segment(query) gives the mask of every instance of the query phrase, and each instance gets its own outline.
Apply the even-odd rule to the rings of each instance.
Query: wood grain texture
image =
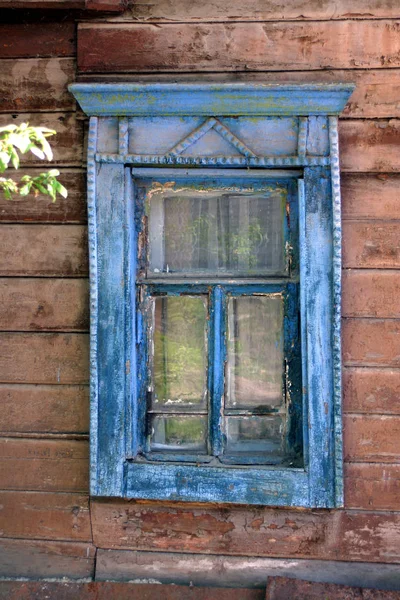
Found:
[[[160,582],[156,579],[156,583],[147,583],[134,581],[125,583],[110,581],[76,582],[54,582],[32,581],[28,582],[4,581],[0,582],[0,600],[20,600],[28,598],[32,600],[41,600],[45,598],[50,598],[60,600],[187,600],[193,600],[265,600],[265,585],[260,589],[232,589],[227,586],[223,587],[199,587],[191,585],[159,585]],[[394,600],[386,597],[376,600]],[[218,586],[225,583],[219,581]]]
[[[0,249],[3,259],[0,275],[12,276],[16,275],[64,277],[88,275],[88,268],[86,227],[79,225],[1,225]]]
[[[400,268],[400,221],[360,221],[343,221],[343,266],[346,268]]]
[[[126,6],[125,0],[0,0],[0,8],[17,9],[39,9],[46,10],[61,9],[66,11],[79,9],[81,11],[91,11],[91,14],[97,16],[102,13],[121,13]]]
[[[342,315],[346,317],[400,318],[400,307],[398,299],[400,296],[400,272],[392,270],[344,270],[342,276]]]
[[[89,319],[89,298],[88,281],[84,279],[42,279],[0,278],[0,330],[13,331],[88,331]]]
[[[0,487],[5,490],[23,490],[65,492],[88,492],[89,448],[87,441],[68,440],[48,440],[26,439],[0,438]]]
[[[400,67],[400,49],[399,22],[392,20],[370,20],[362,21],[342,20],[344,21],[251,23],[163,24],[159,25],[123,23],[94,24],[90,23],[81,24],[78,28],[78,68],[83,72],[202,71],[233,71],[242,70],[265,71],[366,68]]]
[[[2,42],[0,48],[0,58],[51,57],[56,57],[73,56],[75,52],[75,25],[73,21],[57,20],[53,22],[42,22],[3,24],[0,25],[0,35]]]
[[[398,510],[400,495],[400,464],[390,465],[386,464],[352,463],[345,464],[345,501],[346,507],[366,509],[369,510]]]
[[[353,415],[347,414],[344,418],[344,457],[345,461],[380,463],[378,462],[391,463],[400,463],[400,449],[399,445],[400,427],[400,416],[376,415]]]
[[[349,318],[343,320],[343,360],[345,366],[379,366],[396,367],[400,366],[400,320],[388,319],[384,320],[380,319],[359,319]]]
[[[350,587],[340,586],[330,583],[316,583],[309,581],[300,580],[289,577],[279,577],[269,578],[267,583],[265,600],[285,600],[289,598],[300,598],[310,600],[318,600],[321,598],[332,600],[359,600],[364,600],[363,590],[358,587]]]
[[[345,368],[343,371],[343,408],[345,412],[355,413],[382,414],[396,414],[400,415],[400,370],[391,369],[367,368]]]
[[[242,20],[246,21],[283,20],[312,20],[380,18],[400,18],[400,10],[396,0],[369,0],[367,4],[364,0],[291,0],[287,2],[283,0],[270,0],[266,2],[262,0],[247,0],[245,4],[238,0],[233,0],[227,4],[224,0],[207,0],[201,3],[195,3],[190,0],[158,0],[155,4],[145,0],[135,0],[126,16],[139,20],[158,21],[176,21],[180,22],[189,21],[229,21]]]
[[[128,548],[139,550],[258,556],[267,556],[366,561],[391,563],[400,561],[400,513],[379,513],[350,511],[294,510],[246,507],[240,508],[214,507],[203,505],[191,506],[165,503],[157,507],[133,502],[102,500],[92,500],[91,508],[94,542],[100,548]]]
[[[58,194],[56,202],[52,202],[51,198],[43,195],[36,197],[32,193],[25,197],[15,196],[11,201],[6,199],[3,194],[0,194],[0,222],[29,223],[41,222],[64,223],[87,223],[86,196],[86,176],[85,171],[78,169],[65,169],[61,168],[59,180],[66,188],[69,196],[65,199]],[[19,180],[24,175],[37,176],[44,168],[21,168],[13,179]]]
[[[343,561],[339,564],[333,560],[298,559],[236,556],[196,554],[172,552],[143,552],[131,550],[108,550],[98,549],[96,556],[96,579],[102,581],[112,580],[117,581],[129,581],[156,577],[162,583],[188,584],[206,586],[221,586],[221,574],[223,574],[223,585],[236,589],[244,587],[256,587],[264,590],[266,581],[278,574],[301,579],[329,582],[354,586],[376,587],[382,589],[400,589],[398,567],[394,564],[390,565],[386,564],[358,562]],[[287,596],[280,600],[307,600],[302,596]],[[325,597],[318,596],[315,600],[329,600]]]
[[[342,208],[342,216],[343,220],[365,220],[369,219],[386,220],[398,219],[400,214],[400,175],[383,173],[379,174],[356,174],[344,173],[341,178]]]
[[[400,131],[400,120],[392,119],[390,120],[364,121],[354,120],[345,120],[340,123],[340,162],[342,171],[363,172],[400,172],[400,155],[398,151]]]
[[[35,333],[0,333],[0,342],[2,349],[0,357],[0,383],[7,383],[70,384],[85,384],[88,380],[88,370],[89,340],[87,334]]]
[[[54,137],[50,139],[54,157],[53,161],[48,163],[39,159],[32,154],[27,154],[21,157],[21,166],[40,166],[42,172],[49,165],[53,166],[64,165],[81,167],[83,158],[83,132],[84,120],[78,119],[76,113],[60,112],[52,113],[26,113],[0,114],[0,126],[6,126],[11,122],[15,124],[26,122],[33,126],[45,126],[58,132]]]
[[[265,72],[197,73],[174,73],[173,81],[178,83],[183,82],[199,83],[203,82],[218,83],[229,83],[236,82],[249,83],[253,82],[273,84],[342,83],[354,83],[356,87],[351,96],[350,100],[341,114],[341,118],[392,118],[400,116],[400,105],[398,100],[400,92],[400,69],[340,70],[331,70]],[[157,82],[171,83],[171,74],[158,73],[153,75],[141,74],[136,74],[134,78],[136,83]],[[120,75],[85,75],[89,82],[93,76],[96,81],[109,82],[132,80],[132,76]]]
[[[89,543],[77,542],[63,542],[10,539],[0,539],[0,577],[56,578],[68,577],[70,579],[79,579],[94,576],[94,569],[95,547]]]
[[[89,433],[89,391],[87,386],[69,385],[46,385],[2,384],[0,388],[0,404],[2,408],[0,419],[0,432],[39,433]]]
[[[74,97],[68,92],[67,86],[75,77],[75,61],[71,58],[31,58],[33,59],[0,60],[0,71],[2,75],[0,82],[0,95],[1,99],[0,112],[21,111],[71,111],[75,109]]]
[[[91,531],[89,514],[88,497],[82,494],[60,493],[7,491],[0,491],[0,509],[1,533],[2,537],[14,538],[83,541],[91,541]]]

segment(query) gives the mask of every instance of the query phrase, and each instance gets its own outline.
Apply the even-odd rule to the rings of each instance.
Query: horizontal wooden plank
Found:
[[[77,542],[63,542],[10,539],[0,539],[0,577],[55,578],[81,579],[94,576],[95,547],[89,543]]]
[[[372,368],[345,368],[343,371],[343,408],[345,412],[356,413],[400,414],[400,370]]]
[[[400,104],[398,100],[400,92],[400,69],[338,70],[262,72],[208,73],[195,73],[174,74],[174,82],[181,83],[199,83],[203,82],[218,83],[232,83],[232,81],[247,83],[289,84],[330,83],[334,84],[353,83],[356,87],[349,101],[341,115],[341,118],[400,118]],[[172,82],[170,74],[157,73],[157,75],[135,74],[135,83],[149,83],[154,81],[168,83]],[[131,76],[113,75],[96,75],[94,80],[104,82],[127,81]],[[92,75],[86,75],[87,81],[91,80]]]
[[[68,92],[67,85],[73,81],[75,74],[75,61],[71,58],[34,58],[30,59],[18,59],[14,60],[6,59],[0,60],[0,71],[2,75],[0,82],[0,95],[1,99],[0,112],[21,111],[27,112],[34,111],[62,111],[60,110],[71,111],[75,109],[75,103],[72,95]]]
[[[46,385],[2,384],[0,388],[0,404],[2,408],[0,423],[0,432],[43,433],[89,433],[89,390],[87,386],[67,385]]]
[[[12,491],[0,491],[0,507],[1,537],[35,539],[85,541],[91,541],[91,533],[88,500],[87,495],[66,493],[28,492]]]
[[[0,275],[11,276],[15,275],[44,276],[59,276],[68,277],[88,275],[88,265],[86,227],[81,225],[1,225],[0,252],[3,258]]]
[[[86,194],[86,177],[85,171],[78,169],[65,169],[61,168],[59,180],[67,189],[69,196],[65,199],[59,194],[55,203],[50,197],[41,195],[35,198],[34,193],[24,197],[15,195],[11,201],[6,199],[3,194],[0,194],[0,222],[23,222],[32,223],[37,222],[68,223],[87,223]],[[25,175],[37,176],[44,168],[22,168],[17,173],[13,173],[13,177],[17,182]]]
[[[400,463],[400,448],[399,444],[400,430],[400,416],[376,415],[355,415],[347,414],[344,418],[344,457],[346,461],[360,462],[385,463]]]
[[[111,581],[75,582],[52,582],[32,581],[27,582],[5,581],[0,582],[0,600],[41,600],[46,597],[59,600],[109,600],[185,600],[189,599],[194,600],[265,600],[265,580],[262,589],[229,589],[229,587],[196,587],[191,584],[184,585],[160,585],[155,577],[157,583],[133,582],[124,583]],[[378,600],[393,600],[390,598],[382,597]],[[224,581],[219,581],[217,585],[223,585]]]
[[[4,490],[44,491],[67,492],[89,492],[89,447],[87,441],[69,440],[51,440],[0,438],[0,487]]]
[[[363,221],[344,221],[342,230],[343,232],[343,267],[348,268],[400,268],[400,221]]]
[[[247,0],[244,4],[239,0],[233,0],[227,4],[224,0],[206,0],[200,3],[189,0],[159,0],[155,3],[151,3],[147,0],[136,0],[130,8],[130,13],[134,19],[139,20],[168,22],[173,21],[183,22],[188,21],[231,21],[239,20],[243,21],[252,20],[258,21],[277,20],[316,20],[343,19],[400,18],[400,10],[396,0],[369,0],[367,4],[364,0],[307,0],[292,0],[288,2],[284,0]]]
[[[87,462],[89,457],[89,449],[87,440],[40,439],[35,439],[4,437],[0,437],[0,460],[4,461],[7,460],[31,461],[38,460],[49,463],[70,460]],[[19,477],[18,471],[14,472],[15,477]],[[0,486],[3,481],[0,479]]]
[[[122,0],[0,0],[0,8],[11,9],[40,9],[45,10],[49,9],[73,10],[77,9],[81,11],[89,11],[91,16],[97,15],[102,12],[107,13],[121,13],[126,7],[126,3]],[[83,16],[81,12],[79,16]]]
[[[56,279],[38,278],[34,279],[8,278],[0,278],[0,330],[15,331],[88,331],[89,321],[89,298],[88,281],[84,279]]]
[[[190,506],[176,503],[153,506],[144,503],[93,499],[91,503],[91,511],[94,541],[95,545],[101,548],[128,548],[139,550],[258,556],[334,559],[392,563],[400,562],[400,513],[374,513],[370,512],[280,509],[245,507],[241,508],[221,508],[204,505]]]
[[[36,333],[0,333],[0,342],[2,350],[0,356],[0,383],[7,383],[70,384],[83,384],[88,382],[88,370],[89,340],[87,334]]]
[[[264,590],[266,581],[278,574],[310,581],[319,581],[356,586],[374,587],[380,589],[400,589],[399,566],[386,564],[357,562],[345,561],[337,562],[333,560],[275,558],[201,554],[170,552],[143,552],[131,550],[108,550],[98,549],[96,557],[96,579],[103,581],[111,580],[118,581],[146,580],[155,576],[162,583],[168,583],[217,586],[221,584],[221,573],[223,573],[223,585],[231,588],[256,587]],[[302,596],[284,596],[281,600],[307,600]],[[324,596],[317,596],[312,600],[329,600]]]
[[[363,463],[347,463],[345,466],[345,503],[347,507],[374,510],[398,510],[399,506],[400,490],[400,465],[377,464]]]
[[[275,577],[268,579],[265,600],[285,600],[288,598],[301,598],[314,599],[325,598],[331,600],[342,600],[345,598],[349,600],[366,600],[366,598],[380,600],[393,600],[392,593],[373,590],[366,590],[366,596],[362,589],[358,587],[339,586],[331,583],[317,583],[306,580],[300,580],[289,577]]]
[[[363,172],[400,172],[400,155],[398,151],[398,144],[400,133],[400,120],[391,119],[389,120],[366,121],[354,120],[342,120],[339,125],[340,141],[340,163],[342,171]]]
[[[346,317],[366,317],[389,318],[400,318],[400,305],[398,299],[400,296],[400,272],[392,270],[344,270],[342,274],[342,315]]]
[[[60,165],[76,166],[80,167],[82,165],[83,151],[83,130],[84,120],[78,119],[76,113],[60,112],[48,113],[26,113],[0,114],[0,127],[5,126],[11,123],[16,124],[27,122],[33,126],[43,126],[54,130],[58,133],[49,140],[53,151],[54,157],[53,161],[48,163],[39,159],[31,153],[21,156],[21,166],[40,166],[42,171],[50,165],[54,167]]]
[[[387,320],[375,319],[361,319],[349,318],[343,320],[343,360],[345,366],[381,366],[396,367],[400,366],[400,320],[386,319]]]
[[[51,57],[73,56],[75,53],[75,22],[58,19],[52,22],[33,22],[6,24],[0,24],[0,37],[2,41],[0,48],[0,58]]]
[[[81,72],[205,71],[234,71],[243,70],[266,71],[330,69],[379,68],[386,67],[391,68],[400,67],[400,53],[399,22],[389,20],[367,20],[363,21],[343,20],[344,21],[250,23],[165,24],[101,23],[81,23],[78,28],[78,66]]]
[[[400,175],[383,173],[379,174],[357,174],[343,173],[341,179],[342,207],[342,214],[343,220],[365,220],[370,219],[387,220],[398,219],[400,214]]]

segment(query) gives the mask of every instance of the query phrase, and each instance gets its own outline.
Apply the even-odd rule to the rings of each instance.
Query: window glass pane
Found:
[[[243,408],[254,409],[260,406],[265,412],[269,408],[276,411],[283,403],[282,383],[283,371],[283,299],[281,294],[272,294],[264,296],[229,297],[228,304],[227,373],[225,407],[235,409]]]
[[[182,273],[191,274],[200,273],[224,275],[279,274],[285,272],[285,264],[284,216],[287,188],[271,184],[270,189],[259,192],[233,192],[213,190],[198,191],[190,190],[165,191],[149,194],[149,240],[150,248],[149,265],[150,275],[161,273],[177,274]]]
[[[284,420],[279,416],[242,416],[234,417],[226,417],[226,454],[265,454],[266,458],[283,457],[283,446],[284,434],[283,430]]]
[[[207,312],[206,297],[171,296],[154,298],[153,365],[153,386],[152,409],[177,411],[195,409],[205,406],[207,394],[206,390],[207,368]]]
[[[151,419],[150,451],[181,451],[202,453],[206,453],[207,449],[206,437],[207,427],[207,416],[200,416],[153,415]]]

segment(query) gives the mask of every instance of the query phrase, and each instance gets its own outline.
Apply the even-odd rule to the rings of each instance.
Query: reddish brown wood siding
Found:
[[[0,420],[1,544],[4,568],[0,575],[20,575],[16,566],[27,563],[26,576],[89,577],[93,574],[95,548],[325,559],[400,563],[400,302],[400,225],[400,11],[398,1],[352,0],[248,2],[213,0],[198,2],[159,0],[153,3],[136,1],[119,22],[104,18],[77,24],[72,13],[64,13],[63,19],[2,24],[0,55],[0,124],[27,121],[56,129],[55,160],[70,196],[53,204],[46,197],[7,201],[0,197],[0,248],[3,259],[0,274],[0,396],[2,411]],[[67,91],[67,84],[78,77],[121,78],[201,81],[206,77],[220,81],[322,82],[353,81],[358,85],[340,123],[344,234],[343,321],[345,456],[345,511],[309,511],[199,506],[102,500],[88,501],[88,306],[84,139],[86,120]],[[38,172],[44,167],[38,160],[24,160],[20,174]]]

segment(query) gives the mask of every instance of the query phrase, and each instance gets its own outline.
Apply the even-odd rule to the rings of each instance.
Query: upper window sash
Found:
[[[174,279],[202,277],[211,281],[220,278],[261,278],[292,277],[298,274],[298,209],[296,179],[301,175],[300,171],[230,170],[212,170],[198,169],[183,173],[174,169],[133,169],[136,193],[135,208],[137,235],[139,250],[137,258],[137,279]],[[207,252],[202,265],[190,264],[188,255],[196,249]],[[254,239],[247,250],[241,247],[241,227],[249,231]],[[252,264],[250,258],[254,260],[257,238],[267,238],[262,256]],[[246,229],[246,217],[250,219],[250,203],[258,201],[258,205],[251,224]],[[272,249],[277,254],[277,262],[267,265],[265,261]],[[275,225],[267,221],[273,216],[280,223],[274,246]],[[202,235],[211,235],[207,248],[200,248]],[[231,218],[233,227],[230,237],[224,230],[230,223]],[[174,253],[168,250],[168,241],[179,248]],[[225,251],[224,241],[233,248]],[[237,213],[235,223],[232,214],[233,210]],[[210,255],[213,251],[216,256],[214,261]],[[222,258],[218,254],[223,252],[227,255]],[[189,216],[196,210],[195,218]],[[185,222],[183,211],[188,215]],[[229,217],[225,224],[220,221]],[[220,215],[225,210],[225,217]]]

